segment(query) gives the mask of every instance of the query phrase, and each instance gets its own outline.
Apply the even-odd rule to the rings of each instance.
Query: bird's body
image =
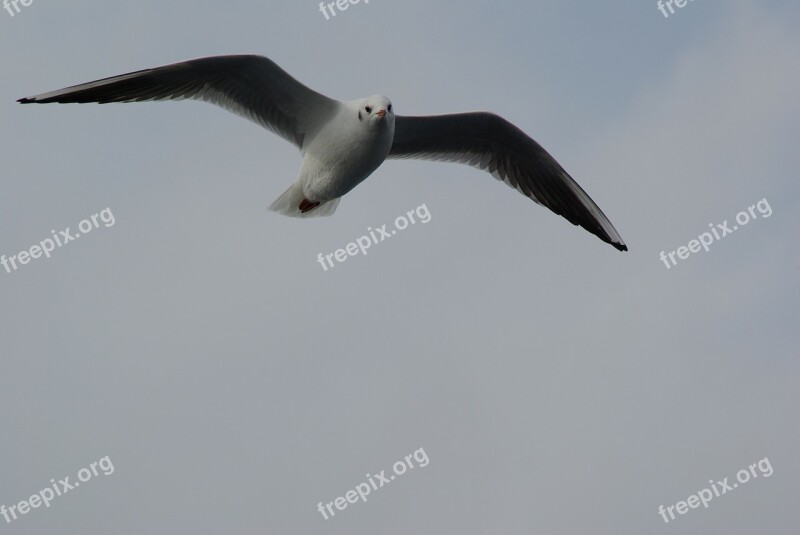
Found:
[[[536,142],[506,120],[489,113],[469,113],[424,117],[395,116],[390,99],[378,95],[344,102],[329,98],[304,86],[270,60],[260,56],[215,56],[115,76],[20,100],[21,103],[99,103],[194,99],[213,103],[253,121],[290,141],[300,149],[303,159],[296,181],[269,207],[273,210],[294,217],[326,216],[333,213],[342,197],[370,175],[388,158],[417,158],[464,163],[485,170],[538,203],[591,232],[620,250],[628,250],[616,230],[599,208],[556,161]]]
[[[388,112],[383,119],[372,120],[363,110],[359,120],[359,108],[370,107],[374,113],[391,105],[385,97],[374,96],[367,99],[347,102],[340,105],[336,115],[315,134],[301,150],[303,158],[297,181],[301,186],[306,199],[312,202],[324,203],[339,199],[374,172],[385,160],[391,148],[394,135],[394,115]],[[372,124],[364,125],[371,120]]]

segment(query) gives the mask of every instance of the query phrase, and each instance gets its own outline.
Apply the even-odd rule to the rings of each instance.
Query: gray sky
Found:
[[[0,518],[2,533],[597,533],[788,533],[795,529],[800,440],[795,414],[800,399],[798,353],[798,125],[800,121],[800,6],[794,1],[693,1],[666,20],[653,2],[443,2],[370,0],[325,21],[316,2],[140,2],[116,5],[90,0],[51,4],[36,0],[13,17],[0,10],[0,159],[0,254],[14,255],[108,207],[116,222],[9,273],[0,267],[2,363],[0,374],[0,504],[10,506],[107,455],[115,468],[11,523]],[[333,218],[296,220],[265,211],[295,178],[301,157],[287,142],[223,110],[196,102],[98,106],[19,106],[15,99],[81,82],[194,57],[229,53],[265,54],[308,86],[339,99],[386,93],[400,115],[490,110],[506,117],[544,145],[599,204],[631,248],[623,254],[480,172],[462,165],[391,160],[344,198]],[[424,203],[432,217],[327,272],[315,260]],[[421,447],[430,460],[326,521],[316,510]],[[657,512],[766,457],[775,473],[751,481],[665,524]],[[659,258],[765,198],[773,210],[667,270]]]

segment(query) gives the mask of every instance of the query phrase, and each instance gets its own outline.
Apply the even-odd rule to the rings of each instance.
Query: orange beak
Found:
[[[377,111],[375,115],[381,118],[384,118],[386,114],[386,110],[385,109],[381,109]]]

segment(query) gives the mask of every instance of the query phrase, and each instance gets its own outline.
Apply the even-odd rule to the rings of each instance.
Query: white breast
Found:
[[[299,176],[307,199],[322,202],[340,197],[350,191],[383,163],[391,147],[394,133],[394,120],[372,127],[358,119],[358,110],[343,106],[339,113],[314,136],[303,149],[304,157]]]

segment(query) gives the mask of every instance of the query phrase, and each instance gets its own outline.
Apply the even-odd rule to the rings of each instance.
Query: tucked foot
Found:
[[[305,213],[315,208],[321,204],[318,202],[312,202],[304,198],[300,204],[298,208],[300,209],[301,213]]]

